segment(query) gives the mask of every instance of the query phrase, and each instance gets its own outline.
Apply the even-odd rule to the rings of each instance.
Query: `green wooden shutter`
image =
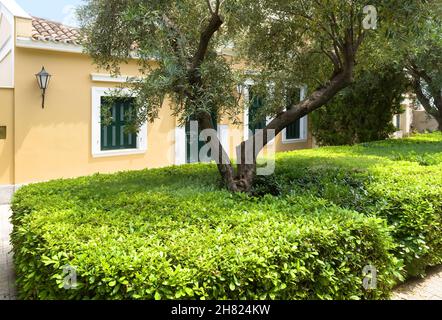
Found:
[[[259,129],[263,129],[266,127],[267,123],[266,119],[260,119],[258,116],[260,110],[264,105],[264,98],[254,94],[252,89],[250,89],[250,98],[249,119],[249,129],[254,133]]]
[[[301,120],[297,120],[286,128],[286,139],[290,140],[294,140],[301,139]]]
[[[108,125],[101,124],[101,150],[104,151],[110,150],[133,149],[137,149],[137,134],[135,133],[127,132],[126,127],[130,121],[130,115],[133,111],[133,99],[127,98],[115,99],[109,100],[109,98],[101,97],[101,105],[109,104],[110,111],[112,118],[112,122]]]
[[[190,127],[191,121],[197,121],[195,116],[191,116],[186,123],[185,129],[186,133],[186,163],[200,162],[200,159],[191,159],[191,150],[194,142],[195,143],[196,143],[195,138],[192,140]],[[211,115],[212,120],[212,124],[215,130],[217,131],[218,123],[218,117],[216,113],[212,112]],[[200,132],[201,134],[201,130],[199,127],[198,134],[198,139],[197,137],[198,143],[198,152],[203,148],[206,143],[204,141],[200,141],[199,138]],[[209,152],[208,156],[211,157],[211,155]],[[198,155],[199,157],[199,152]]]
[[[396,115],[395,118],[395,125],[398,130],[402,129],[401,128],[401,115]]]
[[[286,129],[286,139],[290,140],[294,140],[301,139],[301,119],[300,119],[289,125]],[[294,88],[288,92],[287,99],[287,110],[289,110],[292,106],[300,101],[301,101],[301,89],[299,88]]]

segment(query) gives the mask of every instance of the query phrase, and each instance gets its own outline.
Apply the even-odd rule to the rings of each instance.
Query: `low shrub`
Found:
[[[378,299],[388,297],[391,289],[400,274],[401,262],[391,254],[394,245],[384,220],[373,217],[368,218],[358,213],[342,209],[318,198],[294,196],[253,198],[243,195],[235,195],[198,184],[194,187],[180,183],[180,176],[186,174],[189,167],[166,169],[170,175],[166,178],[163,171],[157,170],[52,182],[25,187],[16,194],[14,201],[14,229],[12,240],[14,247],[20,297],[24,299]],[[378,271],[378,285],[376,290],[364,290],[363,285],[363,268],[368,265],[374,265]],[[76,268],[78,284],[76,289],[65,291],[63,269],[66,264]],[[201,174],[211,174],[213,168],[202,165],[197,167]],[[158,177],[162,183],[156,186],[150,181]]]
[[[442,264],[442,133],[420,135],[409,139],[388,141],[364,144],[353,147],[335,147],[284,154],[279,156],[277,177],[286,186],[285,193],[300,194],[311,194],[330,201],[341,207],[357,211],[366,215],[383,218],[393,227],[391,232],[398,246],[395,251],[396,256],[403,260],[406,266],[407,276],[424,275],[426,267]],[[328,155],[327,159],[321,155]]]
[[[282,187],[275,175],[271,175],[269,176],[257,176],[254,181],[251,192],[252,196],[258,197],[262,197],[268,195],[276,196],[280,196],[282,193]]]
[[[216,166],[203,164],[55,181],[23,187],[14,197],[13,216],[14,231],[12,237],[20,298],[28,299],[379,299],[388,297],[392,288],[403,276],[423,274],[426,266],[442,263],[442,134],[436,133],[403,140],[364,144],[351,147],[325,148],[278,155],[276,176],[257,181],[256,197],[231,194],[219,188]],[[376,266],[378,285],[376,290],[364,290],[362,269],[368,265]],[[63,268],[68,265],[76,268],[78,285],[74,290],[63,290],[64,281]],[[272,185],[278,187],[279,197],[268,195]],[[423,155],[432,161],[424,163],[418,160]]]
[[[377,178],[368,187],[369,202],[373,202],[372,206],[367,205],[367,211],[375,212],[377,216],[385,218],[392,227],[392,234],[398,246],[396,255],[404,260],[409,275],[414,276],[424,275],[427,267],[442,264],[442,165],[424,167],[414,164],[404,164],[395,168],[379,167],[373,173]]]

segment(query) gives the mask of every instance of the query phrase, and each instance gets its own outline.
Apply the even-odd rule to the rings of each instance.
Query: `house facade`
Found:
[[[425,110],[416,99],[412,99],[408,94],[404,100],[402,105],[404,110],[402,114],[395,115],[393,119],[393,123],[397,130],[398,131],[394,133],[394,137],[399,138],[407,137],[411,134],[416,132],[423,133],[428,131],[432,132],[438,130],[438,122],[429,114]]]
[[[101,121],[101,107],[112,89],[124,85],[128,78],[139,76],[136,59],[121,67],[122,76],[113,77],[95,68],[90,57],[83,53],[78,30],[58,23],[30,16],[12,0],[0,0],[0,203],[8,202],[15,189],[24,184],[62,178],[69,178],[99,173],[108,173],[185,164],[190,161],[188,149],[188,131],[172,114],[169,101],[165,101],[158,120],[152,123],[146,123],[137,134],[129,134],[124,129],[127,112],[130,108],[130,101],[125,100],[117,101],[111,110],[113,123],[105,126]],[[237,145],[247,137],[251,128],[251,112],[244,102],[244,112],[241,116],[241,125],[233,124],[221,117],[217,122],[218,134],[225,148],[233,156]],[[308,120],[304,117],[278,136],[272,142],[276,152],[308,148],[313,146]],[[52,76],[45,94],[44,109],[42,105],[42,93],[35,76],[43,67]],[[243,99],[253,99],[246,88]]]
[[[413,117],[412,126],[413,130],[415,130],[419,132],[433,131],[437,131],[439,125],[436,119],[426,112],[424,108],[421,106],[417,106],[417,107],[413,109]]]

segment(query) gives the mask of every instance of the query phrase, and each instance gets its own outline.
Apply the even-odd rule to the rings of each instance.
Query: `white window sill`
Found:
[[[306,137],[301,139],[287,139],[287,140],[285,139],[281,142],[284,144],[289,144],[302,143],[306,143],[307,141]]]
[[[135,149],[123,149],[121,150],[116,150],[102,151],[95,153],[93,153],[93,158],[116,157],[119,156],[136,155],[140,155],[145,154],[147,150]]]

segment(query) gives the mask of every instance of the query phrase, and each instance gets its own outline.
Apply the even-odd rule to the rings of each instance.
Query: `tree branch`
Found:
[[[172,49],[178,57],[181,57],[182,55],[180,51],[182,51],[182,49],[179,44],[179,38],[183,39],[185,37],[176,25],[168,16],[164,14],[162,17],[163,22],[166,26],[168,28],[174,32],[175,36],[169,37],[172,42]]]
[[[413,77],[412,84],[417,98],[424,108],[426,112],[434,117],[438,117],[438,110],[431,105],[431,102],[429,98],[425,95],[424,90],[422,86],[421,78],[414,75],[411,76]]]
[[[321,48],[321,52],[323,53],[330,59],[334,66],[334,70],[335,72],[339,72],[342,68],[342,65],[340,57],[335,53],[333,52],[329,52],[322,47]]]
[[[268,124],[262,132],[258,132],[253,138],[248,140],[255,141],[254,139],[263,139],[264,143],[263,146],[267,145],[269,141],[268,134],[268,130],[275,130],[275,135],[277,135],[288,126],[295,121],[309,114],[313,111],[324,105],[329,101],[340,91],[352,83],[353,71],[355,64],[355,56],[357,49],[351,44],[353,43],[349,37],[351,34],[347,32],[344,49],[344,61],[341,69],[337,72],[335,70],[328,83],[311,94],[309,98],[294,106],[288,110],[281,113],[273,120]],[[250,142],[244,142],[245,147]]]
[[[347,70],[343,70],[339,73],[334,75],[327,85],[318,89],[311,94],[309,98],[294,106],[290,109],[281,113],[267,125],[262,132],[257,132],[257,134],[250,140],[257,139],[264,142],[264,146],[269,143],[268,130],[275,130],[275,136],[280,133],[293,122],[309,114],[320,107],[324,105],[329,101],[340,91],[351,83],[352,73],[348,68]]]
[[[210,2],[210,0],[206,0],[206,2],[208,6],[209,10],[212,15],[216,14],[215,13],[213,10],[212,6]]]
[[[208,25],[205,30],[201,34],[198,48],[192,60],[190,72],[195,72],[201,65],[207,53],[208,48],[211,40],[213,36],[219,29],[223,23],[223,21],[219,14],[213,14]]]

